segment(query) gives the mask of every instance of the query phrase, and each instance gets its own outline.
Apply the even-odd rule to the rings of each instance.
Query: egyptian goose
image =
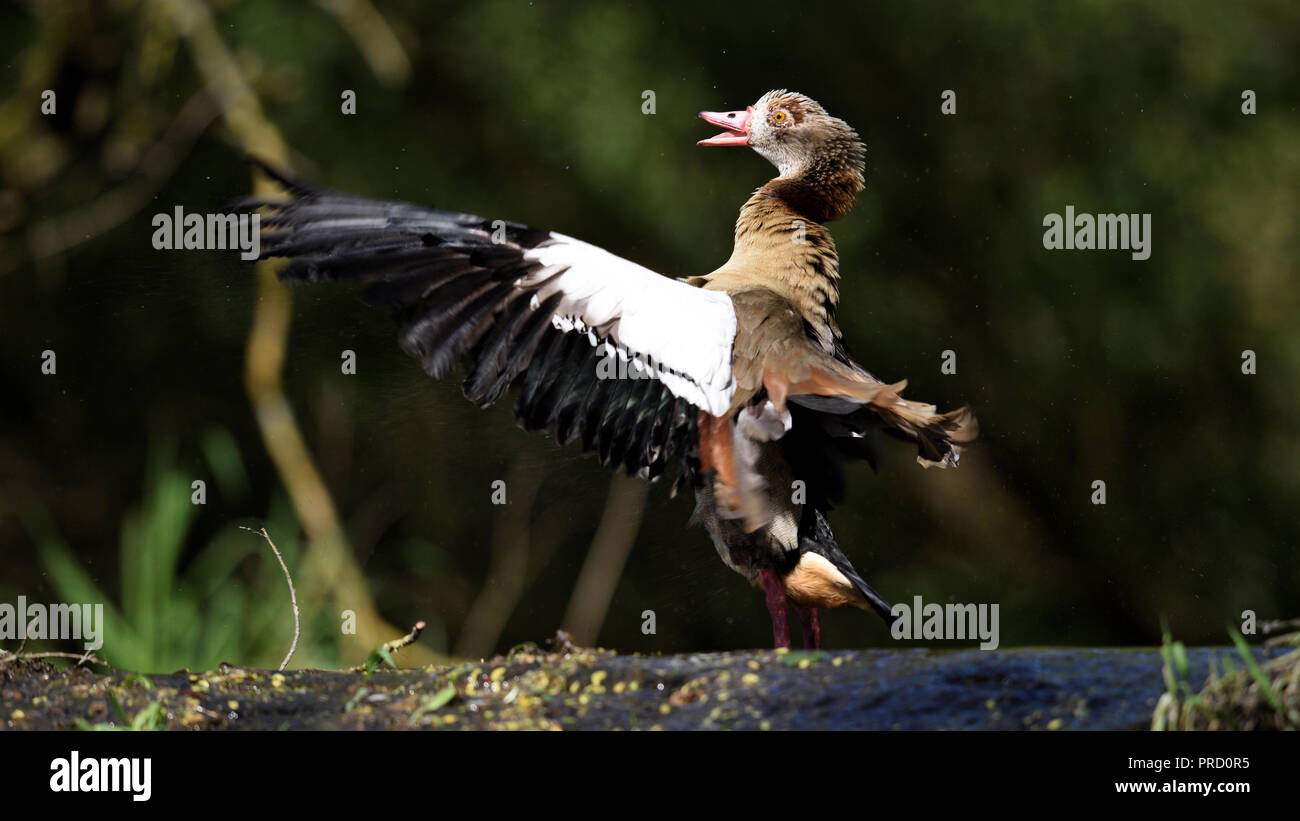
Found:
[[[285,201],[249,200],[243,206],[263,209],[262,258],[289,257],[280,275],[288,281],[347,280],[366,283],[365,300],[394,310],[403,325],[399,344],[436,379],[465,363],[464,395],[480,407],[492,403],[517,382],[516,419],[525,430],[550,430],[561,445],[577,439],[605,465],[651,480],[674,472],[673,492],[689,483],[697,494],[694,521],[704,524],[723,562],[764,590],[777,646],[790,646],[787,604],[797,608],[806,647],[820,646],[819,608],[850,606],[874,611],[892,623],[891,606],[863,580],[836,544],[825,515],[842,483],[839,458],[863,455],[863,437],[874,427],[917,442],[921,465],[952,466],[976,433],[975,419],[965,408],[946,414],[898,395],[906,383],[881,383],[850,358],[836,320],[839,275],[836,249],[824,223],[847,214],[863,185],[863,146],[854,130],[803,94],[772,90],[746,110],[698,115],[725,131],[700,145],[751,147],[780,170],[741,207],[731,258],[709,275],[670,279],[585,242],[551,231],[405,203],[366,198],[319,188],[266,169],[290,194]]]

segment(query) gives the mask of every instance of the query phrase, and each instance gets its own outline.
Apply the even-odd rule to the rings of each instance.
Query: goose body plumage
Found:
[[[921,465],[953,466],[976,432],[974,417],[965,409],[946,414],[900,396],[904,383],[882,383],[851,359],[837,323],[840,261],[826,223],[847,213],[862,185],[862,144],[853,130],[804,95],[774,90],[743,112],[700,114],[726,130],[704,145],[747,145],[777,165],[779,175],[752,195],[739,212],[731,258],[710,274],[680,279],[665,277],[589,243],[547,230],[412,204],[367,198],[312,186],[265,167],[289,194],[286,199],[244,201],[237,206],[262,211],[262,258],[288,258],[279,275],[287,281],[345,280],[365,283],[364,299],[392,311],[401,324],[400,345],[437,378],[464,364],[463,393],[480,407],[496,401],[516,385],[515,419],[526,430],[550,430],[561,445],[578,440],[604,464],[650,480],[673,474],[673,490],[689,485],[697,495],[694,520],[704,526],[724,563],[764,589],[778,647],[790,645],[786,606],[795,606],[808,647],[821,643],[817,609],[852,606],[892,619],[889,603],[865,582],[835,541],[825,514],[842,492],[841,459],[871,458],[869,434],[878,429],[917,443]]]

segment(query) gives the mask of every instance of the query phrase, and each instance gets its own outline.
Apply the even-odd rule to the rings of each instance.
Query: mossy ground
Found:
[[[364,672],[292,670],[281,673],[225,664],[212,671],[154,675],[57,668],[40,660],[10,659],[0,672],[0,727],[11,729],[608,729],[652,730],[697,729],[1139,729],[1147,727],[1164,688],[1158,649],[1016,649],[994,652],[909,649],[819,652],[748,651],[657,656],[628,655],[561,644],[547,651],[529,644],[492,659],[450,666]],[[1193,675],[1206,676],[1214,650],[1199,648],[1187,652]],[[1257,714],[1247,702],[1241,715]]]
[[[1183,730],[1300,730],[1300,649],[1293,649],[1278,657],[1258,659],[1242,643],[1235,652],[1228,651],[1212,659],[1207,684],[1198,692],[1185,684],[1186,678],[1179,672],[1180,660],[1166,652],[1165,675],[1168,692],[1159,700],[1153,720],[1153,728]],[[1268,646],[1274,650],[1300,647],[1300,632],[1272,640]]]

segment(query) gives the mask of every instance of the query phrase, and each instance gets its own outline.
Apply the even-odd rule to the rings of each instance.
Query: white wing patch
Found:
[[[727,412],[735,388],[732,371],[732,351],[736,330],[736,314],[730,299],[725,293],[700,289],[661,275],[590,244],[553,232],[552,239],[524,253],[525,258],[541,263],[542,269],[520,280],[520,286],[537,288],[530,302],[534,308],[556,292],[562,295],[551,322],[562,331],[586,333],[594,346],[603,342],[621,359],[637,361],[674,393],[717,417]]]

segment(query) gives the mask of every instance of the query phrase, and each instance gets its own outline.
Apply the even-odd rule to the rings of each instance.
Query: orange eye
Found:
[[[787,121],[788,117],[787,113],[784,111],[776,111],[773,117],[773,121],[778,124],[781,124]]]

